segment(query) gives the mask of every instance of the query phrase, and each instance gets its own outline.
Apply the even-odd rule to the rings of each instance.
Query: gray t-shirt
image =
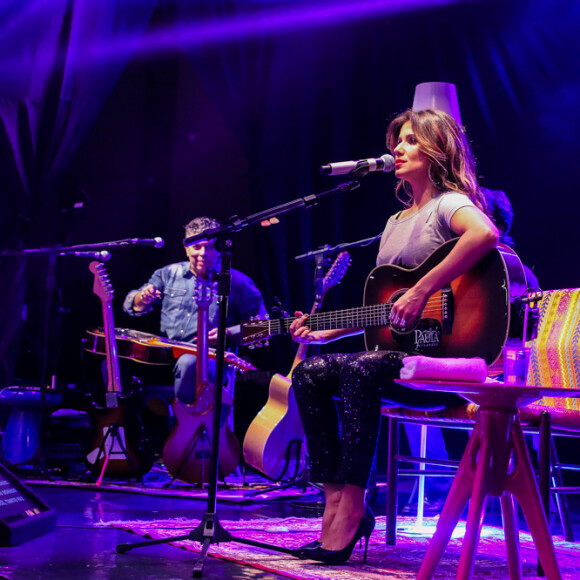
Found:
[[[414,268],[419,265],[440,246],[445,242],[457,236],[451,229],[450,224],[452,217],[458,209],[468,206],[475,207],[467,195],[454,192],[445,192],[433,198],[418,211],[410,216],[399,219],[392,215],[387,222],[381,240],[377,260],[377,265],[392,264],[409,268]]]

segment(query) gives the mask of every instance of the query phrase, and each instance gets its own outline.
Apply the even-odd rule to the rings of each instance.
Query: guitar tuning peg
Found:
[[[256,345],[252,343],[253,344],[248,345],[248,347],[251,351],[252,350],[254,349]]]
[[[269,346],[269,340],[265,340],[263,344],[263,346]]]

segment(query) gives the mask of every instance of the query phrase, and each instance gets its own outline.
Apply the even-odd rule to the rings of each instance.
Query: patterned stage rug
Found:
[[[391,580],[408,580],[415,579],[427,549],[430,536],[413,533],[414,517],[398,517],[397,546],[386,546],[385,541],[385,517],[377,517],[377,525],[371,537],[366,565],[362,562],[364,550],[357,545],[350,560],[341,566],[326,566],[316,562],[303,561],[283,553],[257,548],[233,541],[209,546],[209,555],[275,573],[290,578],[304,580]],[[221,521],[222,526],[233,536],[290,548],[295,548],[317,538],[321,523],[321,518],[289,518],[283,519],[265,518],[256,520]],[[498,580],[509,578],[502,529],[484,525],[475,562],[473,579]],[[200,520],[171,519],[170,520],[105,522],[101,524],[123,529],[147,538],[158,539],[187,534],[198,525]],[[568,543],[556,536],[554,540],[563,580],[578,579],[578,559],[580,555],[580,544]],[[461,536],[452,539],[433,577],[437,580],[455,579],[462,542]],[[524,579],[538,578],[536,565],[537,551],[528,532],[520,532],[520,553]],[[180,541],[171,544],[198,553],[202,544],[191,541]],[[437,518],[426,518],[425,524],[434,528]]]

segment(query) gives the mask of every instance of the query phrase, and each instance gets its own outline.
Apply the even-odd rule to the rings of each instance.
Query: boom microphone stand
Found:
[[[198,527],[181,536],[128,544],[117,545],[117,553],[123,553],[135,548],[176,541],[189,540],[202,542],[202,546],[199,558],[194,564],[193,577],[202,577],[204,562],[211,544],[232,541],[252,546],[281,552],[296,556],[296,550],[255,541],[244,538],[234,537],[221,526],[216,511],[216,503],[218,476],[219,438],[219,424],[222,395],[223,373],[225,348],[227,307],[230,288],[231,268],[231,252],[232,242],[228,238],[230,233],[237,232],[246,226],[269,221],[273,218],[302,208],[316,205],[319,198],[331,194],[350,191],[360,186],[360,179],[368,173],[368,165],[363,162],[352,174],[356,180],[341,184],[334,188],[317,194],[312,194],[249,216],[244,219],[234,216],[216,228],[206,230],[196,235],[185,238],[183,242],[186,247],[203,241],[216,240],[216,245],[222,252],[220,273],[218,277],[218,332],[217,336],[214,413],[212,427],[212,444],[208,490],[207,509]]]
[[[46,274],[44,284],[44,302],[42,314],[42,322],[40,327],[41,335],[40,366],[38,412],[40,418],[36,428],[41,435],[44,431],[47,407],[50,402],[60,401],[60,395],[56,397],[56,363],[58,359],[58,352],[54,349],[50,353],[51,333],[54,313],[53,302],[57,289],[57,279],[55,271],[57,258],[61,256],[83,257],[105,261],[110,258],[109,252],[86,252],[70,251],[65,247],[42,247],[19,250],[6,249],[0,252],[0,256],[8,256],[24,258],[41,257],[46,259]],[[34,443],[36,437],[30,437],[25,444],[27,450],[25,456],[35,445],[33,453],[35,453],[38,442]],[[40,468],[43,472],[46,468],[44,458],[40,456]],[[60,346],[58,339],[51,341]],[[50,354],[54,355],[50,361]]]
[[[103,262],[107,261],[112,257],[108,250],[114,247],[125,247],[137,245],[153,246],[159,248],[163,246],[164,240],[158,237],[153,239],[143,239],[135,238],[97,243],[69,246],[31,248],[20,250],[7,249],[0,252],[0,256],[9,256],[29,258],[36,257],[46,257],[47,263],[47,270],[45,284],[44,311],[43,316],[41,341],[40,395],[40,411],[41,421],[45,422],[45,413],[47,405],[47,389],[55,390],[56,386],[56,361],[49,362],[50,330],[52,326],[52,303],[57,287],[57,281],[55,271],[57,257],[69,257],[86,258]],[[39,428],[42,434],[43,430],[42,423]]]
[[[47,261],[47,271],[45,283],[44,312],[43,314],[41,364],[40,379],[41,407],[44,411],[45,399],[46,395],[45,392],[46,386],[50,384],[54,389],[54,368],[49,368],[48,354],[50,338],[49,334],[52,322],[51,317],[51,306],[56,287],[56,280],[55,269],[57,256],[62,256],[83,257],[103,261],[107,261],[110,257],[110,253],[106,251],[98,252],[84,252],[74,251],[67,247],[44,247],[19,250],[3,250],[0,255],[4,256],[25,257],[34,257],[39,256],[46,257]]]
[[[42,343],[41,396],[43,407],[45,402],[44,386],[54,381],[49,379],[48,349],[50,321],[50,306],[54,293],[56,285],[55,267],[56,257],[76,257],[87,258],[104,262],[109,260],[111,256],[109,249],[117,247],[126,247],[138,245],[149,246],[160,248],[164,245],[164,240],[159,237],[150,239],[133,238],[96,243],[59,247],[46,247],[18,250],[3,250],[0,255],[5,256],[19,256],[23,257],[46,256],[48,261],[47,274],[45,289],[45,306]]]
[[[342,243],[333,247],[327,244],[295,257],[295,261],[314,260],[314,277],[313,284],[315,309],[320,308],[324,295],[325,266],[331,261],[331,257],[341,252],[347,253],[346,249],[368,246],[379,239],[383,232],[376,236],[350,243]],[[275,492],[292,486],[301,488],[305,491],[308,486],[318,490],[317,497],[323,490],[323,486],[310,480],[309,459],[306,452],[305,467],[300,473],[298,463],[294,473],[288,480],[282,483],[276,483],[265,489],[248,492],[250,497],[261,496],[270,492]],[[297,457],[302,453],[303,441],[293,440],[286,449],[286,466],[275,482],[280,482],[287,473],[290,460],[289,456],[292,445],[298,444]],[[325,504],[324,499],[315,499],[313,500],[295,500],[290,503],[294,506],[318,509]],[[320,351],[320,345],[309,345],[310,355],[317,355]],[[284,309],[276,297],[282,317],[290,316]]]
[[[332,247],[327,244],[318,248],[299,255],[294,257],[296,261],[314,260],[315,264],[314,273],[314,285],[315,301],[319,306],[323,298],[324,263],[332,257],[349,249],[369,246],[380,239],[382,231],[378,235],[348,243],[342,243]],[[319,509],[325,505],[324,498],[312,501],[297,500],[290,503],[298,507],[305,507]],[[313,486],[322,489],[317,483],[310,481],[309,476],[309,467],[307,466],[306,470],[301,479],[294,483]],[[320,347],[313,346],[312,348],[315,353],[319,353]]]

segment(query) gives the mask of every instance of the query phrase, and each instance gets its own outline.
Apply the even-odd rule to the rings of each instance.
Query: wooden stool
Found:
[[[518,408],[527,405],[543,396],[568,397],[580,392],[564,389],[494,383],[456,383],[429,381],[397,380],[398,383],[414,388],[457,393],[480,406],[473,431],[466,448],[417,577],[418,580],[426,580],[432,577],[463,511],[470,500],[466,529],[456,579],[470,579],[480,535],[487,496],[500,497],[504,527],[510,579],[522,579],[522,573],[518,547],[517,521],[514,498],[519,502],[536,546],[542,566],[548,580],[560,580],[561,576],[551,536],[518,416]]]

